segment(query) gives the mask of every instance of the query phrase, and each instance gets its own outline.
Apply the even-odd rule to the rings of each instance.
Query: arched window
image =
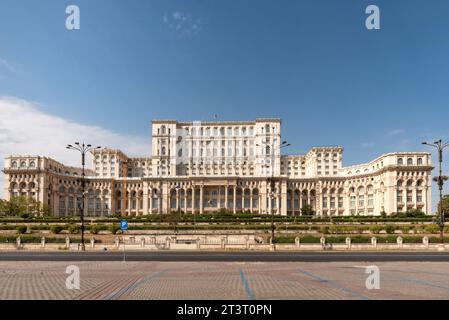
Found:
[[[20,166],[20,168],[26,168],[26,162],[25,161],[21,161]]]
[[[398,165],[403,165],[403,159],[401,158],[399,158],[397,162]]]
[[[413,159],[412,158],[408,158],[407,161],[407,165],[412,165],[413,163]]]
[[[59,192],[61,193],[65,193],[65,188],[66,187],[62,186],[59,188]]]
[[[162,147],[161,152],[162,155],[165,155],[166,153],[166,148],[164,147]]]
[[[418,180],[416,184],[418,187],[421,187],[423,182],[422,180]]]
[[[35,183],[34,182],[30,182],[29,184],[29,188],[32,189],[36,188],[35,187]]]
[[[403,183],[403,181],[402,180],[398,180],[397,185],[397,187],[402,187]]]
[[[167,127],[163,126],[161,128],[161,134],[165,134],[166,132],[166,128]]]
[[[417,165],[422,165],[423,163],[423,162],[422,158],[418,158],[417,161]]]
[[[29,168],[35,168],[35,162],[33,161],[31,161],[29,166],[31,167]]]
[[[11,165],[12,168],[17,168],[17,161],[13,161]]]
[[[411,179],[407,181],[407,187],[411,187],[413,185],[413,181]]]

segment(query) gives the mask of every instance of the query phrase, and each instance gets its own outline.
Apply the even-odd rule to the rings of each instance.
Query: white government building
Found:
[[[148,157],[129,157],[119,150],[106,148],[92,151],[92,169],[86,170],[85,214],[89,216],[105,216],[117,213],[128,215],[164,214],[170,212],[204,213],[225,210],[235,213],[240,212],[285,215],[300,215],[303,207],[310,205],[317,216],[372,215],[388,214],[416,209],[431,215],[431,155],[424,152],[401,152],[385,154],[368,163],[346,167],[342,165],[343,148],[338,146],[314,147],[304,155],[281,155],[281,119],[263,119],[251,121],[180,122],[173,120],[156,120],[152,122],[152,155]],[[82,198],[80,178],[82,169],[68,166],[44,156],[26,156],[14,155],[5,158],[5,198],[21,195],[31,197],[49,205],[53,216],[70,216],[79,214]]]

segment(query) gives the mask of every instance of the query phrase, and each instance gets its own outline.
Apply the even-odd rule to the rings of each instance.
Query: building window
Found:
[[[412,158],[408,158],[407,161],[407,165],[412,165],[413,163],[413,159]]]
[[[417,161],[417,165],[422,165],[423,163],[422,158],[418,158]]]
[[[419,203],[423,202],[422,199],[422,190],[417,190],[417,193],[416,198],[417,196],[416,200],[418,204]]]
[[[397,162],[398,165],[403,165],[403,159],[401,158],[399,158]]]
[[[407,190],[407,202],[409,203],[413,201],[412,194],[412,190]]]
[[[364,207],[364,195],[359,195],[359,199],[358,206],[360,207]]]
[[[356,206],[356,196],[351,196],[350,199],[350,208],[355,208]]]
[[[397,203],[401,203],[403,202],[402,197],[402,190],[398,190],[397,193]]]

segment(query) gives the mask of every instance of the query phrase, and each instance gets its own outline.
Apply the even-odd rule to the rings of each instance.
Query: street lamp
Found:
[[[271,214],[271,235],[272,241],[274,241],[275,233],[274,215],[274,211],[272,207],[272,204],[275,197],[274,186],[274,168],[272,168],[271,171],[271,179],[269,179],[270,183],[270,187],[271,191],[269,196],[268,196],[270,200]],[[270,146],[268,141],[264,142],[261,143],[264,145],[256,144],[256,146],[260,147],[264,146],[269,148],[270,154],[272,156],[271,167],[273,167],[274,163],[275,154],[274,151],[274,140],[273,142],[271,146]],[[280,144],[279,149],[281,149],[290,146],[291,144],[286,141],[282,141]],[[266,164],[262,167],[269,168],[270,168],[270,165]],[[273,126],[273,132],[275,128]]]
[[[84,235],[84,218],[85,186],[85,157],[86,153],[93,150],[102,148],[98,146],[93,148],[92,145],[83,143],[75,142],[74,146],[69,144],[65,147],[68,149],[77,151],[81,153],[82,173],[81,177],[82,199],[82,204],[81,202],[80,207],[81,233],[81,250],[85,252]]]
[[[433,178],[433,181],[437,182],[439,189],[439,195],[440,201],[438,207],[439,218],[440,234],[441,243],[444,243],[444,227],[445,221],[444,212],[442,208],[443,188],[444,182],[448,180],[448,177],[442,175],[442,170],[443,152],[444,148],[449,147],[449,142],[443,143],[441,139],[433,143],[423,142],[421,144],[435,147],[438,151],[439,171],[439,175]]]

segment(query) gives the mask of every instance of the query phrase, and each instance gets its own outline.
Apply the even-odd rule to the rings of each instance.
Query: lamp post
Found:
[[[85,157],[86,153],[92,150],[99,149],[102,147],[92,147],[92,145],[83,143],[75,142],[74,146],[69,144],[65,147],[68,149],[77,151],[81,153],[82,173],[81,178],[82,200],[80,207],[80,211],[81,233],[81,250],[85,252],[84,235],[84,213],[85,205],[84,207],[85,199]]]
[[[271,163],[271,166],[267,164],[266,163],[263,167],[267,168],[271,168],[271,179],[269,179],[270,183],[270,193],[269,195],[271,212],[270,211],[271,217],[271,233],[272,241],[274,241],[275,233],[274,215],[274,211],[272,207],[272,203],[275,197],[274,186],[275,188],[274,177],[274,162],[275,158],[274,143],[274,139],[271,145],[271,147],[269,141],[263,142],[262,141],[262,145],[258,144],[255,145],[259,147],[260,147],[264,146],[269,149],[269,153],[272,159]],[[291,144],[287,143],[287,141],[282,141],[279,148],[280,149],[290,146]],[[275,128],[273,126],[273,133]],[[268,154],[268,152],[265,153]]]
[[[439,175],[433,178],[433,181],[437,182],[439,189],[439,197],[440,201],[438,207],[439,218],[440,234],[441,243],[444,243],[444,227],[445,221],[444,212],[442,208],[443,188],[444,182],[448,180],[448,177],[442,175],[442,170],[443,152],[444,148],[449,147],[449,142],[443,143],[441,139],[432,143],[424,142],[421,144],[435,147],[438,151],[439,171]]]

